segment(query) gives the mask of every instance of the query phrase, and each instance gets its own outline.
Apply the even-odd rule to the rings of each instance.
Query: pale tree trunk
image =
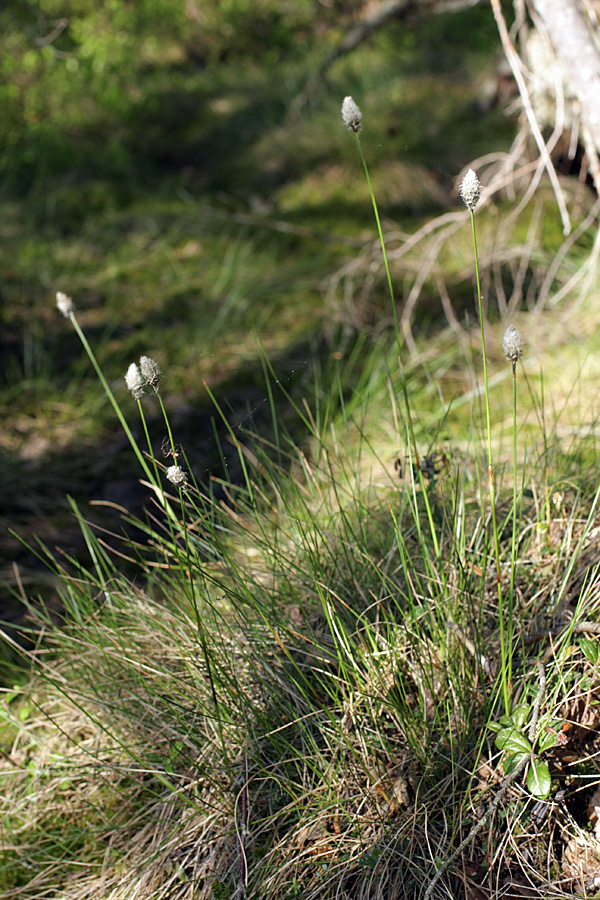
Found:
[[[600,150],[600,52],[592,34],[591,26],[575,0],[534,0],[534,7],[552,44],[561,68],[565,85],[565,94],[575,96],[579,102],[582,119],[586,126],[597,150]]]

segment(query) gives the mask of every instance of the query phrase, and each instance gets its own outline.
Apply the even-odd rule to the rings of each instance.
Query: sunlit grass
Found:
[[[425,485],[442,552],[428,557],[427,513],[406,452],[398,375],[391,375],[398,347],[383,343],[363,360],[354,393],[338,389],[353,378],[335,359],[306,403],[287,398],[292,410],[266,440],[244,426],[226,430],[243,475],[182,493],[171,487],[173,509],[183,500],[181,522],[163,520],[158,507],[140,527],[138,542],[121,544],[121,553],[139,562],[135,584],[121,574],[122,561],[105,550],[102,536],[80,519],[90,561],[83,563],[39,549],[58,573],[65,615],[58,631],[39,609],[48,637],[34,654],[37,684],[6,699],[2,741],[11,748],[2,776],[9,808],[38,797],[26,821],[15,815],[3,837],[8,859],[0,874],[6,896],[33,898],[48,890],[118,899],[134,888],[141,897],[185,897],[192,886],[199,897],[212,898],[220,883],[268,898],[336,896],[341,886],[359,896],[375,884],[399,897],[414,897],[436,870],[430,847],[440,859],[467,833],[475,808],[490,796],[489,776],[474,773],[498,764],[485,728],[497,709],[480,659],[498,657],[498,614],[494,584],[479,575],[490,548],[480,510],[486,487],[485,437],[475,403],[471,437],[465,445],[462,420],[446,415],[438,438],[430,429],[437,400],[427,389],[436,371],[427,354],[409,363],[405,373],[416,412],[414,426],[422,457],[435,455]],[[587,518],[591,487],[573,480],[568,456],[549,457],[531,437],[520,502],[514,631],[519,639],[543,627],[559,603],[578,603],[577,620],[595,615],[593,563],[583,591],[574,575],[594,559],[593,518]],[[547,671],[549,686],[543,721],[552,724],[591,673],[575,639],[563,638]],[[512,407],[511,379],[493,380],[507,362],[490,363],[492,409]],[[500,522],[509,515],[513,473],[498,473]],[[536,407],[536,421],[546,420],[548,447],[559,439],[556,412]],[[543,484],[549,458],[554,495],[549,508],[529,487]],[[461,368],[461,347],[451,341],[439,357],[441,365]],[[24,865],[18,851],[39,827],[45,839]],[[286,389],[265,361],[265,394],[274,398]],[[60,836],[47,826],[47,802],[61,807]],[[512,682],[522,699],[534,692],[527,672]],[[510,572],[511,540],[501,527],[503,566]],[[309,433],[301,448],[292,437],[295,416]],[[526,799],[507,805],[508,816],[529,815]],[[98,841],[111,847],[99,870]],[[584,764],[578,785],[594,783]],[[506,426],[494,416],[493,440]],[[78,778],[76,814],[70,785]],[[562,576],[548,582],[548,565]],[[160,385],[168,396],[168,369]],[[129,420],[136,405],[125,398]],[[156,459],[162,481],[165,461]]]
[[[414,900],[440,872],[439,896],[461,896],[470,886],[526,877],[532,897],[565,896],[586,888],[565,862],[574,835],[593,849],[582,808],[596,787],[597,638],[570,627],[598,617],[596,388],[598,316],[593,290],[571,310],[535,308],[540,293],[564,289],[588,257],[592,217],[556,269],[551,262],[563,239],[543,184],[516,221],[514,200],[500,191],[478,217],[490,418],[487,434],[468,227],[455,195],[455,176],[475,147],[497,153],[484,170],[491,183],[504,163],[513,125],[500,111],[475,116],[485,28],[441,58],[437,20],[418,33],[394,30],[392,57],[375,45],[339,65],[294,119],[288,101],[304,83],[312,58],[273,76],[262,59],[238,68],[193,65],[170,35],[164,56],[141,40],[145,69],[133,92],[101,91],[79,105],[76,80],[51,98],[53,113],[75,116],[53,144],[54,117],[32,129],[50,152],[46,158],[15,158],[6,193],[0,244],[6,294],[2,320],[9,361],[3,375],[2,473],[12,534],[45,569],[42,601],[18,568],[8,573],[27,613],[2,674],[9,685],[0,708],[0,890],[9,899],[212,900],[224,897]],[[520,782],[456,867],[441,868],[491,802],[508,768],[491,730],[506,706],[531,705],[537,694],[535,658],[544,659],[548,684],[537,735],[566,746],[534,751],[551,769],[552,789],[544,815]],[[365,184],[354,147],[339,122],[339,98],[354,89],[372,130],[365,144],[374,195]],[[496,469],[498,564],[503,589],[511,594],[513,646],[500,627],[486,482],[490,440]],[[163,372],[159,396],[148,389],[140,405],[128,394],[123,375],[140,354],[155,356]],[[515,412],[511,369],[502,356],[502,336],[510,313],[527,337]],[[87,355],[52,305],[56,289],[72,294]],[[35,537],[18,519],[62,504],[53,532]],[[103,500],[123,518],[96,525],[99,494],[116,484]],[[60,163],[73,136],[80,138],[70,177]],[[578,196],[577,214],[584,224],[593,211],[591,198]],[[176,462],[189,482],[171,485],[165,475]],[[112,499],[130,486],[138,491],[130,508]],[[407,250],[412,232],[431,226],[432,234]],[[66,493],[79,538],[65,526]],[[504,702],[496,684],[504,647]],[[438,74],[448,82],[442,98],[435,89]]]

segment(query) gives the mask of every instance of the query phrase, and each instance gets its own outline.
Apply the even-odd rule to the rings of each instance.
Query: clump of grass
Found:
[[[169,377],[146,355],[127,369],[125,399],[109,386],[69,298],[59,295],[59,307],[73,325],[129,440],[150,494],[146,518],[126,521],[137,530],[116,555],[73,503],[90,556],[87,564],[37,544],[37,551],[55,571],[64,613],[56,628],[50,610],[30,610],[36,621],[22,635],[36,678],[26,691],[5,695],[2,718],[4,810],[14,814],[2,837],[8,861],[0,870],[3,895],[28,900],[45,895],[178,900],[254,896],[266,899],[465,896],[471,883],[526,885],[532,896],[566,896],[580,884],[560,858],[570,839],[581,838],[568,796],[561,807],[562,846],[553,837],[560,801],[546,801],[545,819],[531,838],[539,797],[592,792],[598,780],[590,759],[596,741],[585,715],[597,705],[597,652],[592,621],[598,613],[597,494],[582,494],[554,472],[560,504],[537,503],[518,484],[540,485],[540,467],[517,469],[516,367],[523,345],[510,328],[503,349],[512,366],[512,498],[507,500],[491,459],[495,437],[481,295],[477,279],[485,404],[483,422],[475,403],[467,439],[456,432],[455,404],[431,401],[432,372],[425,356],[408,359],[398,326],[372,350],[351,395],[348,374],[336,359],[315,386],[313,402],[295,399],[264,358],[265,383],[273,418],[269,439],[238,422],[214,399],[227,441],[238,455],[240,478],[223,473],[202,484],[179,447],[160,388]],[[156,459],[144,405],[149,399],[161,409],[172,464]],[[346,99],[345,116],[360,150],[360,110]],[[124,409],[135,403],[146,445],[137,443]],[[394,292],[376,200],[371,191],[393,308]],[[514,791],[509,781],[526,769],[536,776]],[[49,811],[60,807],[60,831],[48,829]],[[277,393],[286,396],[287,418],[277,417]],[[122,556],[137,568],[134,581],[122,571]],[[501,829],[491,815],[475,830],[485,809],[503,816]],[[572,739],[576,766],[561,752]],[[42,850],[25,854],[43,831]],[[584,731],[570,739],[564,722]],[[541,785],[542,762],[552,783]],[[540,663],[548,687],[539,691]]]

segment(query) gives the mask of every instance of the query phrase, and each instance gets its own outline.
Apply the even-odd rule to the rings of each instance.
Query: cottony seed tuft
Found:
[[[130,390],[135,400],[142,398],[143,393],[143,386],[144,382],[139,369],[136,363],[131,363],[125,376],[125,379],[128,390]]]
[[[179,465],[174,465],[167,468],[166,473],[167,479],[173,484],[184,489],[187,486],[188,480],[186,473]]]
[[[144,382],[150,385],[156,392],[160,379],[160,370],[157,363],[153,359],[146,356],[141,356],[139,361],[141,373]]]
[[[506,359],[515,365],[517,361],[523,354],[524,341],[520,331],[513,325],[509,325],[506,330],[503,339],[503,352]]]
[[[473,169],[469,169],[463,179],[459,188],[459,193],[461,198],[469,210],[473,211],[479,201],[481,185],[477,176]]]
[[[56,292],[56,305],[60,312],[67,318],[69,318],[74,315],[74,306],[71,298],[62,292]]]
[[[362,128],[362,114],[360,109],[351,96],[346,96],[343,102],[341,112],[343,121],[348,130],[358,134]]]

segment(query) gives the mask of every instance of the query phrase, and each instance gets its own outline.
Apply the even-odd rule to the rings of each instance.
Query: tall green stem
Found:
[[[430,503],[429,495],[426,487],[418,452],[411,411],[405,374],[402,362],[400,334],[392,280],[378,208],[367,165],[362,148],[359,134],[355,132],[355,137],[370,194],[379,236],[383,257],[394,320],[396,338],[398,349],[398,355],[402,390],[406,414],[406,418],[412,452],[415,466],[425,503],[428,521],[436,559],[440,557],[440,548]]]
[[[503,700],[506,714],[510,714],[510,700],[507,637],[505,631],[505,625],[504,602],[501,581],[499,537],[498,531],[496,509],[494,468],[493,464],[489,386],[487,368],[484,321],[480,275],[474,213],[474,208],[469,208],[470,213],[475,263],[478,305],[481,335],[483,374],[485,393],[486,424],[488,455],[488,479],[495,557],[500,629],[501,659],[501,683]]]
[[[512,447],[513,453],[513,500],[512,509],[513,513],[512,520],[510,587],[507,630],[507,643],[509,650],[509,667],[512,663],[513,621],[515,576],[516,566],[516,541],[517,519],[517,393],[516,370],[516,359],[512,363],[512,375],[513,423]]]

